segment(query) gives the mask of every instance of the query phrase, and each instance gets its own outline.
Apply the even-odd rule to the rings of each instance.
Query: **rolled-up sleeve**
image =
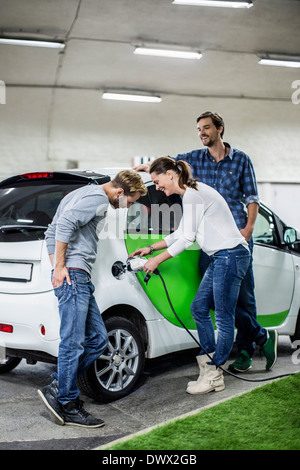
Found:
[[[258,194],[258,192],[255,174],[252,162],[249,158],[247,158],[244,170],[242,183],[243,185],[243,189],[245,197],[245,203],[247,207],[250,203],[255,203],[260,204],[260,198]]]

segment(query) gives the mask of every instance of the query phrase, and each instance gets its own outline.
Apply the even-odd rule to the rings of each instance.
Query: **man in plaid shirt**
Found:
[[[197,127],[200,139],[206,148],[194,150],[185,154],[180,154],[174,159],[187,161],[192,168],[194,177],[217,190],[225,199],[230,208],[239,230],[248,242],[251,254],[253,250],[253,241],[252,236],[260,202],[253,165],[248,155],[241,151],[233,148],[227,143],[223,142],[224,121],[218,113],[206,112],[197,117]],[[236,310],[236,325],[237,329],[236,342],[239,354],[237,359],[229,366],[229,370],[244,372],[251,368],[252,358],[255,349],[254,343],[260,346],[266,358],[266,370],[270,369],[276,361],[277,337],[277,332],[273,331],[268,332],[257,323],[256,316],[256,304],[254,290],[253,264],[252,260],[246,276],[241,286],[239,298]],[[201,251],[200,260],[200,269],[202,278],[209,263],[209,257]],[[140,171],[149,171],[150,162],[134,168]]]

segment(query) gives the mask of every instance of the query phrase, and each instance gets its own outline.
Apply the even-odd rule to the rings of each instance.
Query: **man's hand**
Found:
[[[253,232],[259,208],[259,205],[256,203],[249,203],[247,207],[248,217],[247,224],[244,228],[240,230],[240,232],[247,242],[250,240]]]
[[[52,284],[54,288],[56,288],[63,284],[64,280],[66,279],[68,284],[71,285],[71,281],[68,270],[65,266],[62,268],[56,267],[54,270],[52,280]]]
[[[240,230],[240,232],[248,243],[251,238],[253,231],[252,229],[248,229],[246,226],[245,228]]]
[[[142,171],[149,172],[149,171],[151,164],[150,162],[148,163],[137,165],[137,166],[133,168],[133,170],[138,171]]]
[[[56,288],[63,284],[65,278],[70,286],[71,282],[68,270],[65,265],[65,258],[68,245],[67,243],[56,241],[56,265],[53,273],[52,280],[52,284],[54,288]]]

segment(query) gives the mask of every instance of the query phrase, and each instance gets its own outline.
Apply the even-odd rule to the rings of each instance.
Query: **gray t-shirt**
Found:
[[[66,267],[70,267],[82,269],[86,271],[90,274],[95,261],[97,252],[98,234],[104,226],[106,214],[109,205],[109,201],[105,192],[101,186],[93,185],[88,185],[71,192],[62,199],[54,217],[45,234],[45,238],[48,252],[48,254],[55,254],[55,250],[56,240],[68,244],[65,262]],[[55,255],[54,257],[54,267],[55,265]]]

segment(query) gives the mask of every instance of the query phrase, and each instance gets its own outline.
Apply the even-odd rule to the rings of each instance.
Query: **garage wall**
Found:
[[[225,122],[225,140],[249,154],[254,164],[263,199],[275,209],[274,204],[280,205],[282,211],[282,201],[291,202],[291,194],[287,189],[286,183],[290,183],[293,199],[300,198],[300,135],[299,131],[300,117],[300,106],[289,101],[237,99],[229,98],[198,98],[167,95],[160,104],[149,104],[107,101],[101,99],[101,91],[94,90],[37,88],[8,86],[6,90],[6,104],[0,104],[0,175],[37,170],[87,167],[130,166],[134,156],[150,156],[173,155],[199,147],[200,143],[196,130],[196,117],[202,112],[208,110],[217,111],[223,115]]]

